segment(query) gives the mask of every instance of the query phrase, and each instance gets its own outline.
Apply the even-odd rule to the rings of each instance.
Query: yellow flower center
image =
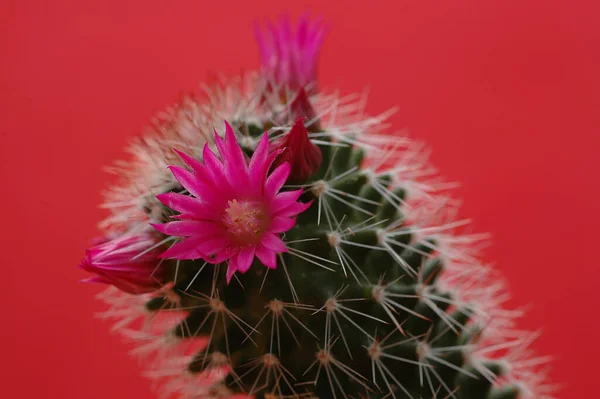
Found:
[[[247,201],[239,201],[234,199],[229,201],[223,217],[223,222],[231,238],[240,245],[246,245],[259,243],[265,230],[268,228],[268,216],[263,207],[259,204]]]

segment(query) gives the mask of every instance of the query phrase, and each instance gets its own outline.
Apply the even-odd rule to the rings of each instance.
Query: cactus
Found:
[[[265,34],[259,33],[263,62],[262,72],[223,82],[207,89],[204,98],[187,97],[156,120],[153,131],[131,145],[134,160],[114,166],[123,181],[108,190],[105,206],[113,213],[102,225],[108,238],[89,251],[81,267],[97,275],[89,280],[113,285],[98,296],[110,306],[101,317],[117,320],[114,329],[138,344],[134,352],[144,361],[147,376],[162,383],[161,393],[178,397],[223,397],[240,394],[269,398],[319,397],[324,398],[370,397],[483,399],[552,398],[553,390],[541,368],[549,359],[532,355],[530,347],[537,335],[517,330],[516,321],[522,312],[504,308],[506,289],[494,270],[480,261],[477,250],[487,236],[465,232],[468,221],[455,220],[456,202],[446,193],[452,185],[439,180],[418,143],[403,136],[384,134],[387,113],[375,118],[363,116],[364,99],[323,93],[316,86],[316,57],[323,35],[322,25],[303,18],[294,34],[285,20]],[[210,129],[226,125],[224,137]]]

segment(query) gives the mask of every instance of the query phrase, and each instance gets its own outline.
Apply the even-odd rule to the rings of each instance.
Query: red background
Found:
[[[599,40],[598,9],[583,1],[439,1],[417,0],[290,4],[280,1],[246,1],[233,4],[225,1],[3,1],[0,7],[0,49],[1,221],[2,271],[1,385],[3,398],[150,398],[151,388],[119,339],[108,332],[108,325],[92,317],[100,307],[92,297],[99,288],[77,284],[82,275],[75,268],[103,213],[96,208],[107,177],[100,168],[120,156],[128,137],[141,131],[153,114],[175,100],[182,91],[193,88],[215,70],[230,74],[257,66],[257,50],[251,34],[251,21],[289,9],[295,15],[305,9],[324,14],[332,28],[322,55],[320,73],[322,84],[349,93],[370,85],[370,112],[379,112],[397,104],[401,109],[392,121],[434,148],[433,161],[449,179],[465,183],[457,194],[464,198],[463,214],[473,217],[477,231],[490,231],[496,243],[486,254],[508,277],[516,304],[532,304],[532,310],[521,326],[546,331],[537,344],[540,353],[556,354],[553,378],[567,385],[560,398],[590,397],[598,383],[598,268],[598,172]]]

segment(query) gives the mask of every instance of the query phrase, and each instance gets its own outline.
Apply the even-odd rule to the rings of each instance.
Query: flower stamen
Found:
[[[235,199],[229,201],[222,220],[229,234],[238,244],[242,245],[255,244],[261,241],[262,235],[268,226],[268,219],[266,213],[259,204],[246,201],[239,201]]]

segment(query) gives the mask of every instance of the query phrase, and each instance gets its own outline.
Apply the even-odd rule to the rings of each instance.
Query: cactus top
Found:
[[[99,297],[110,307],[101,317],[114,319],[116,331],[137,342],[135,352],[145,359],[146,375],[158,382],[164,397],[224,399],[241,392],[257,399],[442,398],[465,399],[554,399],[553,388],[542,369],[548,358],[534,356],[530,347],[538,335],[521,331],[515,322],[522,312],[506,308],[507,291],[495,272],[479,258],[477,249],[486,235],[470,234],[462,228],[468,221],[456,219],[456,201],[445,192],[452,185],[440,180],[418,143],[401,135],[384,134],[388,114],[364,116],[364,98],[316,90],[316,58],[322,38],[321,25],[303,19],[294,31],[285,19],[259,39],[264,62],[259,73],[207,88],[205,100],[187,99],[170,110],[152,134],[142,138],[131,147],[135,159],[114,169],[124,180],[109,190],[105,206],[113,212],[103,225],[109,229],[108,243],[91,249],[81,267],[98,275],[91,280],[114,285]],[[207,133],[227,120],[224,137]]]

